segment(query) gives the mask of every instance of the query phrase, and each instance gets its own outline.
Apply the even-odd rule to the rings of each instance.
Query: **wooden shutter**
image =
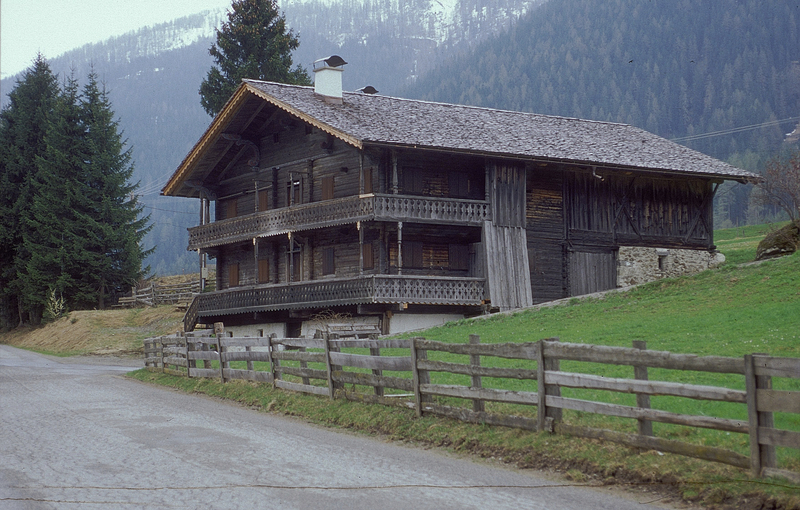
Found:
[[[231,199],[226,202],[226,210],[225,219],[237,217],[237,199]]]
[[[422,242],[416,241],[404,241],[402,247],[403,263],[403,267],[410,268],[423,268],[423,247]]]
[[[269,194],[268,190],[263,190],[258,193],[258,211],[264,211],[268,210],[269,206],[268,196]]]
[[[269,283],[269,259],[259,259],[258,262],[258,283]]]
[[[228,266],[229,287],[235,287],[239,285],[239,263],[233,263]]]
[[[302,281],[302,254],[299,250],[295,252],[291,253],[292,258],[293,270],[292,281]]]
[[[322,178],[322,200],[332,200],[334,197],[334,176],[326,176]]]
[[[335,251],[333,247],[323,248],[322,267],[322,274],[325,275],[335,274]]]
[[[448,175],[448,179],[449,197],[467,198],[470,195],[468,174],[464,172],[450,172]]]
[[[371,167],[364,169],[364,193],[367,194],[373,193],[373,172]]]
[[[363,262],[362,269],[374,269],[374,255],[373,246],[371,242],[362,244],[362,256]]]
[[[469,245],[449,244],[449,268],[452,270],[469,270]]]

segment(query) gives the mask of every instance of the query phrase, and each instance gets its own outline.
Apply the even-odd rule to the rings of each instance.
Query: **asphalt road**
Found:
[[[200,396],[185,394],[123,378],[131,366],[114,366],[95,361],[50,358],[0,344],[0,509],[182,508],[213,509],[398,509],[610,509],[617,510],[662,508],[605,490],[566,486],[527,471],[517,471],[448,456],[440,452],[412,448],[333,431]]]

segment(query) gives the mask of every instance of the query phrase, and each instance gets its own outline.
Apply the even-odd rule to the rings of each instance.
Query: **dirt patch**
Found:
[[[91,353],[97,355],[141,355],[143,348],[142,340],[149,337],[175,333],[182,329],[183,312],[175,310],[173,306],[157,306],[159,307],[95,311],[75,311],[52,323],[39,327],[22,327],[0,335],[0,343],[61,355],[71,355]]]

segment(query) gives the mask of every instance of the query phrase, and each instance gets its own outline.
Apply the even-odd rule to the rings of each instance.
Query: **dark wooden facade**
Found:
[[[216,292],[199,295],[188,312],[185,326],[190,330],[196,322],[223,320],[228,323],[304,321],[326,308],[355,315],[380,315],[385,322],[395,313],[448,313],[473,314],[492,309],[510,309],[616,286],[616,253],[620,245],[712,250],[712,197],[721,177],[712,175],[687,175],[644,168],[526,158],[517,155],[353,139],[315,121],[312,113],[299,112],[243,86],[172,178],[164,193],[201,198],[201,225],[190,230],[189,248],[217,259]],[[210,221],[208,204],[214,202],[215,219]]]

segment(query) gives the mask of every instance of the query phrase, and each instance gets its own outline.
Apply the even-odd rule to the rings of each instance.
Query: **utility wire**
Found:
[[[800,116],[796,116],[783,119],[770,121],[762,123],[716,131],[700,134],[691,135],[682,137],[672,138],[671,141],[676,142],[690,141],[707,138],[748,131],[780,124],[787,122],[791,122],[800,120]]]

